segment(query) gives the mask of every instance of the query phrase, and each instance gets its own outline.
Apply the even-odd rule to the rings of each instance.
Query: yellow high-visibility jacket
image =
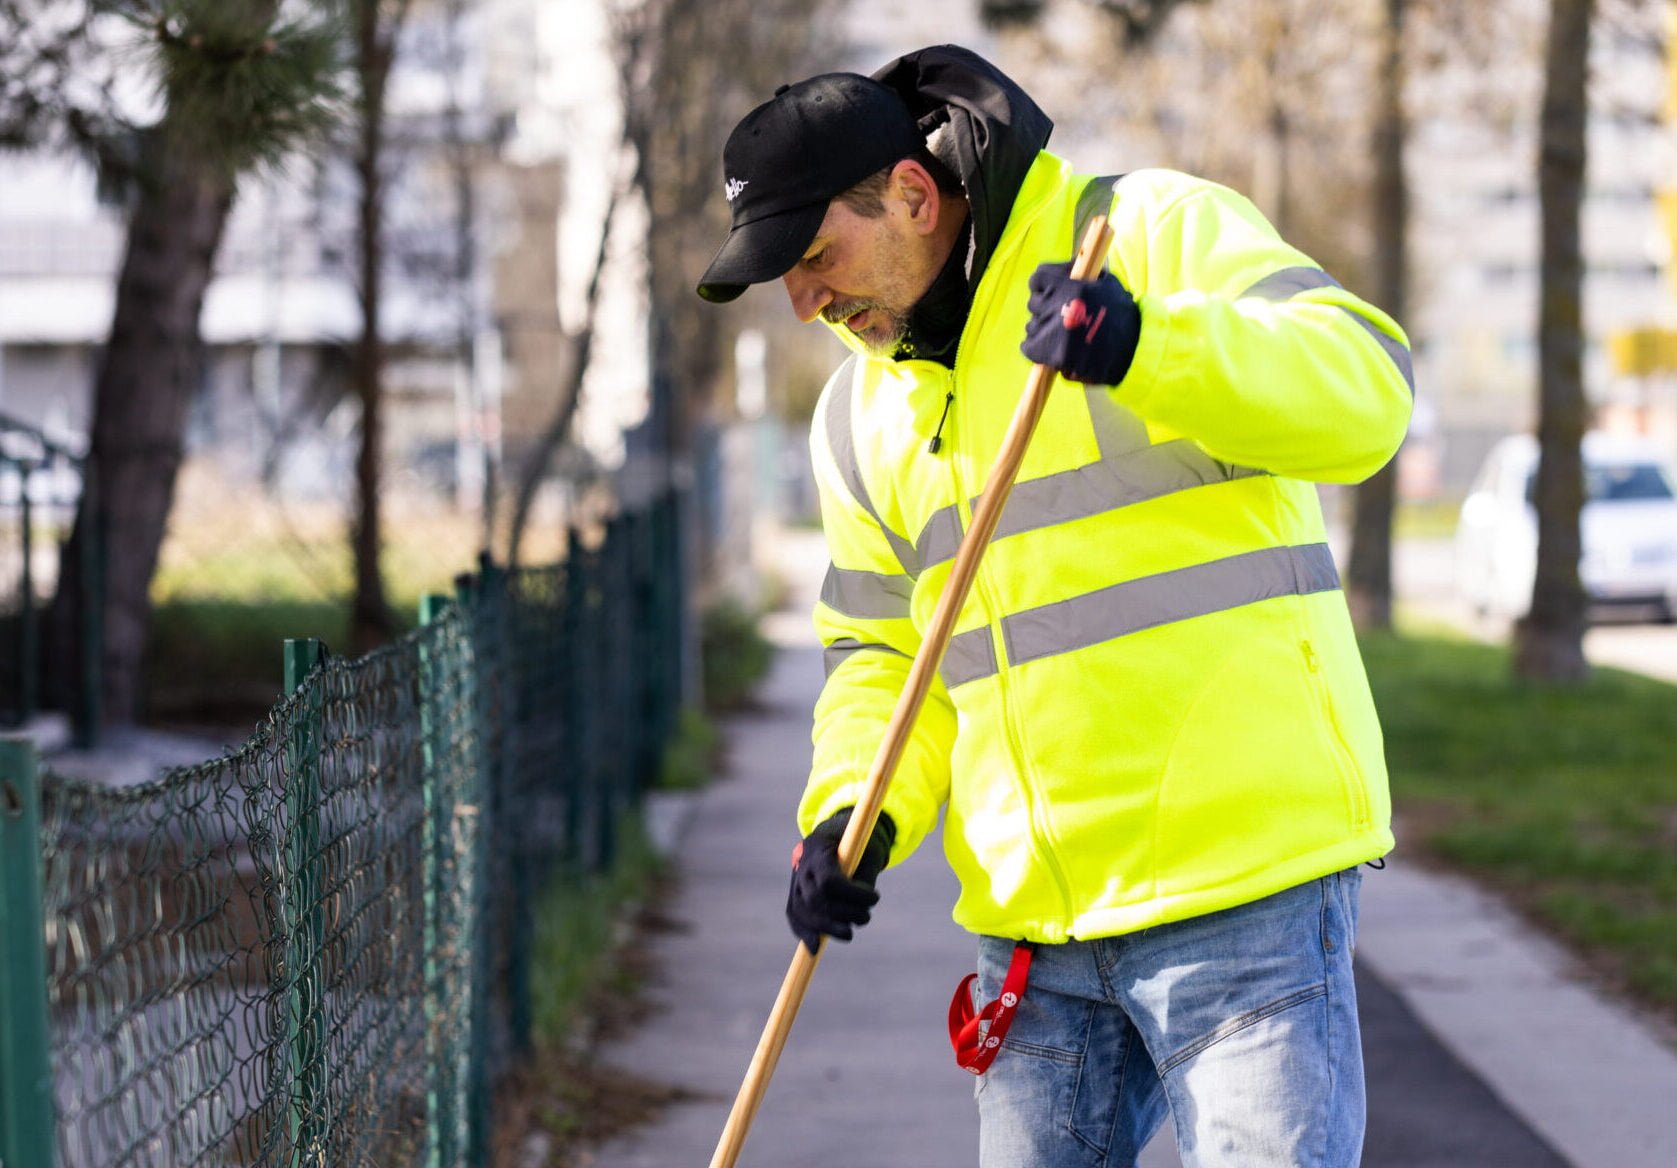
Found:
[[[1396,322],[1343,289],[1274,231],[1250,203],[1228,189],[1172,171],[1130,173],[1112,189],[1110,269],[1136,297],[1143,326],[1131,369],[1118,387],[1057,384],[883,807],[897,825],[893,864],[915,849],[946,804],[945,851],[963,887],[953,917],[970,931],[1049,943],[1116,935],[1233,906],[1383,854],[1393,845],[1381,737],[1313,482],[1358,482],[1389,461],[1404,436],[1413,396],[1408,343]],[[813,769],[798,811],[802,831],[855,802],[1030,370],[1018,348],[1027,324],[1028,277],[1039,263],[1070,258],[1086,178],[1046,151],[1032,165],[974,297],[953,370],[928,361],[851,358],[826,386],[810,436],[831,566],[815,615],[829,674],[815,711]],[[951,392],[939,453],[927,450]]]

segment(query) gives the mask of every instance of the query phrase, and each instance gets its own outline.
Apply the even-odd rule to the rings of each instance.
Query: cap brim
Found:
[[[704,274],[696,290],[701,298],[714,303],[733,301],[750,285],[777,279],[791,269],[803,256],[825,217],[827,206],[822,203],[762,218],[733,228]]]

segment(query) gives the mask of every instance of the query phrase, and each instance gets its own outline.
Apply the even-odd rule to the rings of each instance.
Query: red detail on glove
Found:
[[[1092,341],[1107,313],[1107,309],[1103,306],[1089,325],[1085,337],[1086,342]]]
[[[803,853],[804,845],[802,839],[794,845],[791,854],[791,868],[795,871],[800,865]]]
[[[1086,342],[1092,340],[1105,318],[1107,310],[1103,305],[1091,321],[1084,299],[1079,298],[1067,302],[1061,309],[1061,321],[1066,330],[1076,330],[1087,324],[1088,328],[1084,338]]]
[[[984,1074],[997,1055],[1025,991],[1034,947],[1029,943],[1020,941],[1015,947],[1004,982],[1001,996],[978,1010],[974,1009],[970,988],[978,974],[970,974],[959,984],[951,1003],[948,1018],[950,1038],[958,1066],[976,1075]]]

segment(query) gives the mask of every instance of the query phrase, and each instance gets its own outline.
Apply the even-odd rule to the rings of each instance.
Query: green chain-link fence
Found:
[[[0,968],[0,1168],[340,1168],[487,1164],[492,1079],[529,1041],[531,911],[540,889],[567,866],[583,872],[610,863],[618,825],[652,779],[678,703],[680,594],[673,499],[614,521],[597,547],[576,542],[559,565],[510,572],[485,563],[453,596],[428,598],[420,629],[367,657],[344,661],[310,640],[286,645],[287,695],[237,752],[132,788],[106,788],[41,772],[15,743],[0,752],[0,917],[7,960]]]

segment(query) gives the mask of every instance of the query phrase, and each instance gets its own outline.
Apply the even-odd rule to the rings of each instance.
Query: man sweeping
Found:
[[[910,854],[945,812],[945,852],[962,885],[954,919],[979,937],[977,1000],[964,985],[953,1012],[961,1064],[978,1073],[982,1168],[1131,1165],[1170,1109],[1188,1168],[1341,1168],[1359,1162],[1366,1109],[1352,968],[1359,867],[1392,847],[1380,734],[1313,484],[1358,482],[1389,461],[1404,435],[1413,395],[1410,355],[1401,328],[1283,241],[1249,202],[1224,187],[1165,169],[1094,178],[1045,150],[1052,122],[1019,87],[971,51],[945,45],[905,55],[869,77],[828,73],[782,89],[735,127],[723,153],[732,229],[697,290],[709,301],[730,301],[752,284],[781,279],[800,320],[826,322],[855,354],[829,380],[810,437],[831,566],[815,616],[827,661],[786,915],[812,952],[823,935],[847,940],[875,906],[878,872]],[[1033,361],[1065,376],[1049,402],[853,879],[837,862],[839,841]],[[1094,215],[1108,214],[1115,236],[1098,279],[1072,280],[1066,260]]]

